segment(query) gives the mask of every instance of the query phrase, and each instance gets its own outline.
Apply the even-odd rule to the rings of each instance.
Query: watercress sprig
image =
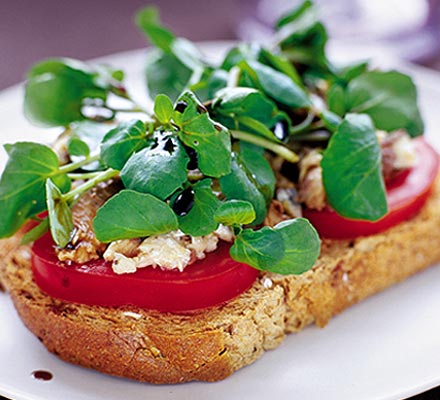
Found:
[[[174,34],[160,23],[158,12],[150,7],[138,12],[136,23],[157,49],[149,52],[146,69],[148,91],[154,99],[154,115],[149,115],[125,90],[122,71],[69,59],[52,59],[36,64],[29,73],[25,93],[25,113],[31,121],[41,125],[65,127],[66,151],[62,163],[48,146],[25,142],[5,146],[9,159],[0,181],[0,238],[12,235],[28,220],[39,223],[24,236],[24,241],[34,240],[49,229],[58,247],[67,247],[73,233],[72,208],[85,192],[110,179],[120,179],[124,188],[97,211],[93,231],[102,242],[143,237],[178,230],[193,236],[209,235],[221,225],[230,226],[236,236],[230,251],[233,258],[259,269],[282,274],[302,273],[312,267],[319,253],[320,241],[315,229],[303,218],[286,220],[273,227],[263,226],[276,191],[276,179],[269,158],[294,164],[299,161],[305,144],[317,148],[322,154],[322,176],[328,204],[340,214],[349,218],[375,220],[383,216],[387,210],[377,130],[405,129],[412,137],[421,134],[423,129],[414,85],[408,76],[394,71],[372,71],[365,62],[335,67],[325,54],[327,34],[311,1],[306,0],[277,21],[271,49],[253,43],[234,46],[217,65],[205,60],[195,44]],[[119,121],[120,112],[139,112],[145,114],[140,119]],[[126,102],[126,107],[113,106],[114,96]]]

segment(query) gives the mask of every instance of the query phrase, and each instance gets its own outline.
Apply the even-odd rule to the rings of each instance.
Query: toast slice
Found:
[[[153,383],[174,383],[194,380],[213,381],[224,379],[234,371],[256,360],[267,350],[277,347],[288,333],[297,332],[312,322],[322,327],[334,316],[349,306],[440,261],[440,246],[436,245],[440,236],[440,177],[438,177],[428,202],[416,216],[380,234],[351,240],[323,240],[322,254],[313,269],[299,276],[283,276],[263,273],[250,290],[224,305],[189,314],[167,314],[130,307],[110,308],[73,304],[49,297],[33,283],[28,246],[19,247],[20,235],[0,242],[0,254],[6,255],[0,263],[0,280],[10,294],[20,317],[28,328],[40,339],[47,349],[64,360],[110,374]]]

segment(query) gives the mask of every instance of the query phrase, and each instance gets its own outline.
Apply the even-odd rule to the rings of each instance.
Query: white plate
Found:
[[[7,295],[0,292],[0,394],[16,400],[57,400],[61,397],[67,399],[101,399],[110,400],[131,399],[239,399],[250,398],[254,400],[271,398],[284,399],[346,399],[369,400],[400,399],[423,391],[440,384],[440,289],[440,268],[432,268],[351,308],[333,319],[325,329],[310,327],[298,334],[289,336],[277,350],[268,352],[258,361],[219,383],[193,383],[170,386],[155,386],[112,377],[65,363],[47,352],[38,340],[21,324]],[[21,114],[22,88],[18,86],[0,93],[0,143],[20,140],[49,141],[54,135],[28,124]],[[437,108],[440,103],[440,76],[419,68],[403,66],[415,79],[419,87],[421,108],[425,117],[428,137],[440,150],[440,114]],[[134,51],[107,57],[106,61],[129,70],[131,84],[139,82],[145,52]],[[49,381],[35,380],[30,374],[36,370],[49,370],[55,377]],[[211,43],[204,48],[211,54],[218,54],[225,46]],[[0,163],[4,163],[5,156],[3,151],[0,155]]]

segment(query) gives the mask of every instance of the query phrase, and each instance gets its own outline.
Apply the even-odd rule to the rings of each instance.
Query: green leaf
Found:
[[[85,118],[82,112],[84,98],[91,98],[105,100],[110,89],[110,84],[108,79],[100,77],[98,72],[79,60],[65,59],[49,59],[34,65],[28,74],[28,80],[25,87],[24,112],[27,118],[34,123],[46,126],[66,126],[75,121],[79,121]]]
[[[270,227],[264,227],[257,231],[250,229],[246,229],[237,235],[233,244],[230,249],[230,255],[235,260],[249,265],[260,270],[266,270],[280,262],[282,260],[285,249],[282,234]]]
[[[171,208],[164,202],[149,194],[144,194],[129,190],[123,190],[111,198],[99,209],[94,220],[94,231],[98,240],[105,243],[117,240],[135,238],[161,234],[169,232],[178,228],[177,218]]]
[[[45,233],[49,231],[49,219],[48,217],[44,219],[43,219],[40,223],[30,230],[25,233],[22,237],[20,243],[20,245],[25,245],[30,243],[38,239],[44,235]]]
[[[376,128],[391,131],[399,129],[406,129],[411,136],[417,136],[423,134],[423,124],[417,102],[417,91],[415,86],[410,77],[401,73],[394,71],[385,72],[371,71],[354,78],[348,85],[347,90],[347,108],[353,112],[368,114],[372,119]]]
[[[265,49],[261,49],[258,61],[273,68],[278,71],[286,75],[292,79],[298,86],[303,87],[304,85],[300,77],[293,64],[287,60],[285,56],[281,54],[277,55]]]
[[[367,72],[369,65],[368,61],[363,61],[347,65],[337,70],[336,73],[338,80],[342,80],[342,82],[346,84],[355,78]]]
[[[299,6],[280,18],[276,24],[277,31],[276,38],[283,52],[292,62],[327,69],[328,62],[325,53],[325,48],[328,38],[326,30],[322,23],[319,20],[319,16],[316,8],[310,0],[305,0]]]
[[[89,154],[97,152],[105,135],[115,126],[111,123],[101,123],[84,120],[86,121],[75,122],[70,125],[68,132],[69,136],[68,143],[68,147],[69,153],[73,162],[80,161],[86,154],[88,149]],[[82,167],[82,169],[89,171],[94,171],[102,169],[101,161],[97,161]],[[75,153],[74,155],[71,150]]]
[[[70,137],[68,142],[67,149],[70,156],[82,156],[86,157],[90,155],[90,149],[88,145],[84,141],[77,137]]]
[[[224,59],[222,63],[220,68],[224,70],[228,71],[242,61],[258,60],[260,55],[261,49],[260,45],[256,43],[240,43],[239,45],[229,50]]]
[[[190,211],[184,216],[178,218],[179,224],[179,228],[185,233],[192,236],[205,236],[212,232],[218,228],[218,223],[214,218],[215,213],[220,204],[220,201],[211,189],[211,179],[204,179],[193,186],[194,196],[194,203]]]
[[[301,274],[307,271],[313,267],[320,253],[320,241],[319,236],[314,227],[305,218],[299,218],[280,222],[274,228],[277,232],[281,233],[285,249],[283,257],[278,263],[270,266],[267,270],[276,273],[285,275],[294,274]]]
[[[46,197],[49,221],[51,234],[54,241],[59,247],[64,248],[70,241],[74,230],[74,226],[72,217],[72,213],[68,203],[63,197],[62,193],[54,183],[49,179],[46,180]]]
[[[244,115],[236,118],[236,120],[240,125],[244,127],[242,130],[256,133],[263,137],[275,142],[281,143],[281,141],[275,137],[274,133],[269,129],[265,125],[259,121],[250,117]]]
[[[154,112],[158,119],[160,123],[165,124],[169,123],[173,115],[174,110],[172,102],[169,97],[163,94],[160,94],[156,96],[154,104]]]
[[[114,169],[119,170],[123,169],[124,166],[129,158],[135,153],[144,148],[149,144],[146,138],[146,128],[144,123],[139,120],[130,120],[132,121],[122,123],[107,133],[103,139],[101,146],[101,159],[104,164]]]
[[[248,62],[241,62],[239,66],[252,75],[254,73],[258,79],[257,84],[267,95],[280,103],[290,107],[299,108],[311,106],[311,101],[305,91],[287,75],[263,64],[255,61],[250,61]]]
[[[132,155],[125,165],[120,174],[122,180],[126,188],[138,191],[144,193],[149,193],[163,200],[167,198],[183,185],[187,180],[187,174],[186,167],[189,161],[189,157],[179,140],[171,134],[166,132],[156,132],[154,136],[154,141],[152,145]]]
[[[154,7],[148,6],[138,11],[135,16],[135,20],[136,24],[147,36],[153,45],[161,49],[166,51],[170,50],[171,45],[175,38],[174,34],[160,24],[158,10]]]
[[[265,197],[268,206],[274,197],[274,195],[276,180],[274,173],[269,163],[266,159],[263,154],[259,152],[256,146],[243,142],[240,142],[240,159],[256,184],[258,189]]]
[[[342,119],[336,114],[328,110],[325,110],[321,112],[320,117],[326,129],[330,131],[330,132],[334,132],[338,127],[342,121]]]
[[[221,121],[230,129],[238,129],[258,134],[273,141],[280,142],[271,130],[278,121],[284,120],[290,124],[290,121],[287,115],[279,111],[275,103],[260,92],[252,88],[237,87],[233,88],[224,88],[217,93],[212,103],[212,114],[215,119]],[[221,117],[229,117],[225,119]]]
[[[150,95],[155,96],[160,93],[164,93],[173,99],[189,84],[190,78],[194,75],[202,76],[207,64],[203,59],[202,55],[196,46],[191,42],[183,38],[178,38],[160,23],[158,13],[156,9],[152,7],[147,7],[138,12],[136,16],[136,22],[139,27],[147,36],[154,46],[158,47],[161,51],[157,51],[153,53],[152,58],[147,65],[147,79]]]
[[[190,89],[195,91],[196,95],[204,101],[207,101],[213,99],[218,91],[226,87],[228,83],[229,76],[227,72],[223,70],[214,70],[207,74],[200,82],[195,85],[191,86]],[[204,90],[197,89],[193,89],[194,86],[201,86]]]
[[[49,147],[39,144],[27,142],[19,142],[13,145],[4,145],[9,157],[0,181],[0,237],[8,237],[15,233],[29,218],[45,210],[46,208],[45,183],[49,177],[63,192],[68,190],[70,186],[70,181],[65,174],[60,174],[58,157]]]
[[[343,117],[346,114],[347,110],[346,92],[343,86],[338,83],[334,83],[329,89],[326,95],[327,99],[327,103],[330,110],[332,112],[339,116]]]
[[[231,169],[231,140],[229,132],[221,125],[211,120],[205,108],[191,92],[186,92],[179,98],[178,102],[183,102],[188,105],[182,114],[176,112],[174,120],[181,130],[178,133],[180,140],[187,146],[194,149],[197,153],[198,165],[201,172],[207,176],[218,178],[229,173]]]
[[[154,49],[149,51],[145,68],[146,77],[149,95],[153,98],[159,94],[166,93],[174,101],[186,87],[193,72],[187,67],[172,54],[166,53],[158,49]]]
[[[381,169],[381,151],[371,119],[366,115],[348,114],[330,140],[329,145],[323,154],[323,158],[321,162],[324,186],[329,204],[341,215],[348,218],[376,221],[387,213],[387,204],[383,179]]]
[[[254,208],[251,203],[247,201],[237,200],[230,200],[221,204],[219,208],[216,211],[214,217],[217,222],[221,224],[229,226],[250,224],[255,220],[256,216]]]
[[[255,210],[256,216],[254,223],[256,225],[262,223],[267,213],[266,199],[264,194],[259,189],[256,179],[245,165],[239,154],[233,152],[232,164],[231,162],[232,169],[231,173],[221,178],[219,182],[222,191],[228,200],[241,200],[250,202]]]

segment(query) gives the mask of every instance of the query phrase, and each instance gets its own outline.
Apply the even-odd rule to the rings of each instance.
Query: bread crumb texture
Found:
[[[349,241],[323,240],[322,254],[313,269],[299,276],[284,276],[264,273],[249,290],[225,305],[197,312],[179,315],[149,311],[133,307],[110,308],[73,304],[52,298],[43,293],[33,281],[30,265],[29,246],[19,246],[20,234],[10,239],[0,241],[0,282],[10,294],[20,317],[26,325],[50,351],[64,360],[110,374],[153,383],[175,383],[195,380],[212,381],[224,379],[234,371],[256,360],[267,350],[276,348],[283,340],[286,333],[297,332],[313,322],[322,327],[334,316],[349,306],[435,263],[440,260],[440,246],[436,245],[440,236],[440,178],[438,178],[429,201],[417,216],[381,234]]]

